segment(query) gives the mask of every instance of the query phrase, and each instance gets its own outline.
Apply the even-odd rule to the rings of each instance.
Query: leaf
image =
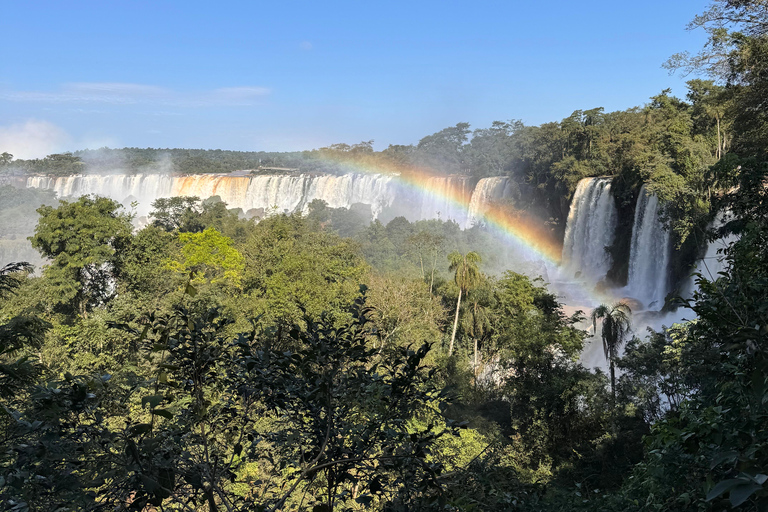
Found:
[[[732,450],[730,451],[720,452],[713,457],[710,467],[710,469],[713,469],[720,464],[724,462],[731,462],[735,461],[738,456],[738,452]]]
[[[166,409],[152,409],[152,414],[160,416],[167,419],[173,419],[173,415],[171,412]]]
[[[198,292],[197,289],[192,286],[191,283],[188,283],[185,289],[185,294],[187,294],[191,296],[192,297],[196,296]]]
[[[762,486],[753,482],[749,482],[751,483],[736,486],[731,491],[729,496],[731,504],[735,507],[740,505],[746,501],[751,495],[762,488]]]
[[[362,495],[355,499],[356,502],[366,507],[370,505],[373,500],[373,497],[369,495]]]
[[[147,476],[142,474],[140,477],[144,486],[148,493],[153,494],[157,488],[158,490],[159,484],[155,480]]]
[[[744,484],[744,480],[740,479],[728,479],[720,482],[707,494],[706,501],[710,501],[736,486]]]
[[[132,426],[128,429],[128,433],[129,437],[133,437],[149,432],[152,428],[150,424],[145,423],[139,424]]]
[[[159,405],[162,401],[164,397],[163,395],[149,395],[151,396],[146,396],[142,398],[141,405],[143,408],[147,404],[149,404],[151,410]]]

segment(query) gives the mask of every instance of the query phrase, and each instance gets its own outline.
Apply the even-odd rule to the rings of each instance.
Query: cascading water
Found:
[[[133,201],[138,201],[138,213],[143,216],[148,213],[154,200],[162,197],[181,196],[196,196],[203,199],[217,195],[232,208],[240,208],[246,211],[254,209],[280,213],[306,210],[313,199],[321,199],[334,208],[350,208],[355,202],[370,205],[374,216],[395,200],[391,185],[392,177],[384,175],[347,174],[339,176],[325,175],[307,175],[235,176],[202,174],[192,176],[134,175],[74,176],[54,178],[36,176],[27,179],[27,186],[55,190],[60,197],[94,194],[110,197],[127,205]]]
[[[698,286],[696,282],[696,274],[699,274],[708,280],[713,281],[720,277],[720,273],[726,271],[726,263],[723,251],[738,240],[738,236],[731,234],[712,241],[707,244],[707,248],[703,258],[699,260],[691,271],[691,275],[683,285],[681,291],[681,296],[685,298],[692,298],[694,292],[698,291]],[[717,229],[723,226],[726,222],[728,217],[727,213],[721,212],[712,223],[709,229]]]
[[[578,276],[596,282],[604,278],[611,265],[611,257],[605,249],[613,243],[617,220],[617,215],[614,199],[611,193],[611,178],[586,178],[579,181],[571,205],[567,221],[562,256],[562,270],[566,277]]]
[[[506,177],[492,177],[481,179],[477,184],[473,190],[469,204],[465,228],[470,228],[480,222],[490,206],[495,202],[511,198],[511,180]]]
[[[626,290],[628,295],[640,301],[649,309],[659,310],[663,307],[665,298],[668,292],[668,267],[670,255],[670,235],[664,228],[659,219],[659,203],[657,195],[648,193],[644,184],[640,191],[635,210],[635,215],[632,233],[628,278]]]
[[[432,219],[439,218],[443,220],[453,220],[462,227],[467,223],[467,206],[471,198],[472,190],[470,179],[463,177],[429,177],[424,185],[421,200],[421,207],[418,219]]]

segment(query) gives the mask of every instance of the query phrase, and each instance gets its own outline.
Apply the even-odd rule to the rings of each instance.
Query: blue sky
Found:
[[[596,0],[518,1],[259,2],[255,1],[6,1],[1,38],[0,149],[27,158],[57,151],[107,146],[170,147],[279,151],[315,148],[339,142],[353,143],[373,139],[378,150],[390,144],[410,144],[445,127],[464,121],[479,129],[496,120],[520,119],[528,125],[558,120],[577,110],[602,106],[608,111],[638,106],[666,87],[679,96],[685,96],[684,78],[670,75],[659,66],[674,52],[699,49],[705,35],[684,30],[688,20],[706,8],[707,2],[686,0],[630,2]]]

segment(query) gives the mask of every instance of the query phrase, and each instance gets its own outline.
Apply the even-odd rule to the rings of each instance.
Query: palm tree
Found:
[[[492,322],[491,317],[487,308],[487,292],[482,297],[475,293],[471,301],[467,312],[462,319],[462,323],[463,331],[473,340],[474,350],[473,364],[474,372],[474,379],[475,387],[477,384],[477,377],[480,365],[479,356],[479,342],[483,339],[483,344],[492,331]]]
[[[455,282],[459,288],[459,292],[452,334],[449,347],[449,355],[452,355],[458,323],[461,300],[462,296],[467,290],[476,286],[480,281],[482,276],[477,265],[481,262],[481,257],[475,252],[469,252],[463,256],[458,252],[455,251],[448,255],[449,263],[450,261],[449,271],[455,271]]]
[[[612,397],[615,405],[615,362],[619,355],[619,350],[624,343],[626,336],[630,330],[630,320],[631,310],[629,306],[626,302],[621,301],[610,306],[603,304],[594,309],[591,315],[593,326],[596,334],[597,321],[602,318],[601,330],[601,334],[605,356],[609,363],[610,371]]]

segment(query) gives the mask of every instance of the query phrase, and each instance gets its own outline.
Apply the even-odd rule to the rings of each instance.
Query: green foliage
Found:
[[[182,274],[189,274],[192,284],[213,283],[227,283],[236,287],[240,285],[245,267],[245,261],[242,255],[232,244],[232,240],[224,236],[213,228],[207,228],[201,233],[179,233],[179,240],[181,247],[181,256],[179,260],[171,259],[166,263],[169,269]]]
[[[200,231],[200,224],[198,219],[200,211],[199,206],[200,199],[196,197],[192,197],[180,196],[181,197],[161,198],[155,200],[152,204],[153,210],[149,213],[152,220],[152,225],[170,232],[177,230],[184,232],[195,232]]]
[[[342,314],[354,300],[367,268],[359,253],[357,245],[352,240],[342,239],[332,233],[313,230],[311,222],[298,215],[278,215],[261,221],[254,229],[252,234],[242,248],[246,263],[243,284],[244,296],[234,307],[254,318],[263,315],[265,321],[281,326],[283,336],[292,324],[302,322],[306,315],[317,319],[323,311]]]
[[[466,293],[470,288],[474,288],[481,281],[481,274],[478,266],[481,261],[481,257],[475,252],[469,252],[464,255],[457,252],[453,252],[447,256],[450,262],[449,271],[454,272],[454,281],[459,289],[452,333],[448,352],[449,356],[453,353],[455,337],[458,325],[462,293]]]
[[[609,363],[611,378],[611,389],[615,402],[615,390],[616,386],[615,371],[615,365],[619,352],[625,341],[631,326],[631,310],[628,304],[624,302],[619,302],[610,306],[602,304],[595,308],[591,314],[593,328],[597,333],[597,322],[601,319],[601,337],[605,356]]]
[[[109,299],[112,294],[112,281],[119,272],[119,254],[129,242],[132,230],[130,216],[119,211],[122,206],[109,198],[84,196],[74,202],[60,201],[59,207],[43,206],[36,211],[41,215],[33,237],[29,237],[33,247],[51,261],[44,269],[44,275],[48,281],[51,292],[50,301],[82,315],[95,305]]]
[[[0,487],[4,504],[23,504],[30,509],[49,509],[57,501],[77,509],[113,509],[116,505],[139,511],[150,505],[172,507],[192,504],[206,510],[278,510],[288,503],[333,507],[358,503],[404,504],[440,498],[442,464],[431,459],[432,448],[441,437],[455,434],[456,429],[434,414],[442,400],[423,361],[429,348],[393,350],[385,360],[367,346],[367,315],[362,298],[351,310],[348,323],[337,327],[324,320],[290,332],[298,348],[293,352],[271,349],[275,342],[245,333],[229,339],[222,334],[226,323],[214,310],[197,319],[181,308],[171,316],[151,316],[138,341],[143,356],[136,362],[150,367],[152,377],[125,388],[106,376],[97,379],[69,376],[38,389],[3,418],[4,437],[12,444],[0,457],[4,475]],[[405,420],[425,414],[437,422],[417,427]],[[395,483],[408,481],[406,489]]]

